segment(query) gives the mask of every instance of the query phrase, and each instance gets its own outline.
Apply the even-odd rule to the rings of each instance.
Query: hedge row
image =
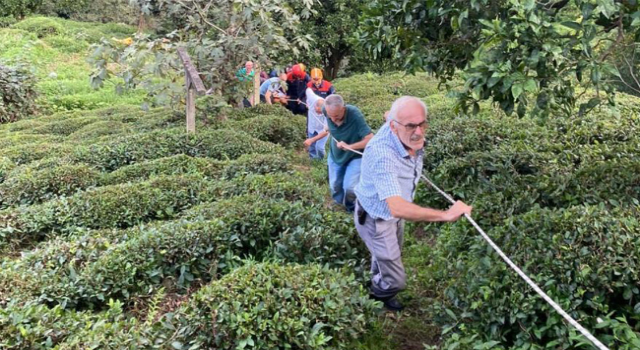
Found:
[[[258,349],[272,349],[287,345],[294,348],[315,349],[327,349],[346,348],[346,344],[366,331],[368,322],[379,306],[367,297],[359,283],[351,276],[316,265],[282,265],[249,263],[203,288],[176,311],[162,315],[157,305],[165,294],[160,292],[151,301],[156,304],[149,312],[147,321],[142,323],[127,315],[119,301],[109,302],[108,309],[98,314],[66,310],[60,306],[49,307],[35,303],[20,304],[12,303],[0,310],[0,347],[7,349],[41,349],[55,347],[69,349],[104,348],[171,348],[176,349],[199,348],[233,349],[248,345]]]
[[[351,341],[358,338],[364,334],[377,306],[365,293],[359,282],[336,271],[311,265],[249,264],[201,289],[188,303],[173,314],[165,316],[166,324],[157,324],[164,329],[156,340],[173,341],[173,346],[179,349],[200,348],[235,349],[247,347],[262,349],[290,348],[295,349],[348,349]]]
[[[183,219],[165,224],[128,230],[126,241],[105,249],[110,240],[93,235],[86,240],[96,247],[86,245],[83,249],[102,253],[86,253],[82,258],[64,259],[43,265],[41,259],[50,257],[52,251],[48,249],[24,262],[4,264],[0,282],[6,298],[34,299],[68,306],[100,308],[110,298],[127,300],[147,294],[161,284],[183,290],[196,281],[206,281],[220,273],[228,273],[237,263],[237,259],[253,256],[258,259],[274,257],[291,262],[313,262],[336,267],[348,266],[352,268],[361,261],[363,249],[355,237],[349,214],[323,213],[318,206],[306,206],[281,200],[264,201],[259,193],[230,199],[201,206],[185,214]],[[10,289],[10,282],[16,279],[23,281],[19,288]],[[68,248],[74,245],[62,244]]]
[[[180,128],[127,136],[114,140],[90,146],[76,148],[73,157],[77,160],[93,165],[105,171],[111,171],[123,166],[143,161],[165,157],[178,154],[185,154],[198,157],[208,157],[221,160],[234,159],[244,154],[255,153],[281,153],[281,148],[276,145],[254,139],[246,133],[232,130],[223,130],[205,131],[192,135],[188,135]]]
[[[220,124],[220,126],[229,129],[243,131],[260,140],[277,144],[287,148],[301,148],[303,142],[306,138],[306,118],[294,115],[283,116],[281,115],[264,115],[238,121],[228,121]]]
[[[32,242],[50,233],[63,233],[76,227],[96,228],[128,227],[144,221],[173,218],[183,209],[201,201],[213,198],[212,183],[199,176],[178,176],[158,177],[145,182],[101,187],[36,205],[21,207],[0,214],[3,227],[0,230],[2,245],[13,244],[25,241]]]
[[[0,208],[24,204],[30,204],[48,200],[58,196],[69,195],[81,190],[98,185],[101,174],[98,171],[84,164],[64,164],[39,170],[27,166],[20,167],[7,176],[6,181],[0,183]]]
[[[612,349],[635,348],[640,340],[629,327],[622,322],[599,323],[597,319],[610,320],[635,314],[640,296],[637,285],[640,274],[640,221],[640,207],[636,206],[611,210],[600,206],[578,206],[562,210],[537,209],[509,219],[502,225],[491,230],[489,234],[506,253],[575,318]],[[442,232],[429,268],[435,281],[446,281],[445,300],[437,310],[442,323],[453,326],[455,330],[467,337],[479,336],[478,343],[499,339],[504,346],[519,348],[541,344],[554,344],[559,347],[575,347],[578,342],[564,321],[494,254],[488,252],[486,242],[467,229],[469,225],[456,225]],[[460,323],[456,315],[464,315],[464,322]],[[450,263],[453,256],[457,260],[455,264]],[[635,322],[633,316],[627,321]]]

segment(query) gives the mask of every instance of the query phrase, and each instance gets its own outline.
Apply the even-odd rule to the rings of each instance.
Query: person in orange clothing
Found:
[[[323,74],[321,69],[317,68],[313,68],[311,71],[311,80],[308,84],[307,87],[312,89],[314,93],[322,98],[325,98],[330,95],[335,93],[335,87],[328,81],[323,79]]]

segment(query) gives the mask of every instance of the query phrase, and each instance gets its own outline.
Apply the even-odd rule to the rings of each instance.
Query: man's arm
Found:
[[[352,149],[358,150],[360,149],[364,149],[369,141],[373,138],[374,134],[372,133],[371,133],[367,135],[360,141],[347,146]]]
[[[319,134],[304,141],[304,145],[306,149],[307,148],[311,146],[310,145],[319,140],[327,136],[330,133],[326,130],[321,131]]]
[[[460,201],[455,202],[448,210],[444,211],[428,208],[421,207],[405,200],[399,196],[393,196],[386,199],[390,211],[393,217],[403,219],[410,221],[435,222],[452,222],[458,220],[463,214],[471,214],[472,207],[471,207]]]
[[[272,104],[271,99],[272,94],[271,90],[268,90],[265,95],[265,99],[267,104],[271,105]]]

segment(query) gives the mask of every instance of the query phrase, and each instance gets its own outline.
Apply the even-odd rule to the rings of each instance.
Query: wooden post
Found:
[[[259,104],[260,102],[260,92],[259,94],[260,88],[260,67],[256,62],[256,67],[253,69],[255,70],[254,77],[254,90],[253,94],[254,98],[254,106]]]
[[[191,62],[190,58],[184,47],[179,47],[177,51],[182,61],[185,68],[185,86],[187,94],[186,99],[186,116],[187,132],[195,132],[195,116],[196,108],[195,101],[196,95],[203,95],[206,91],[203,83],[197,71]]]

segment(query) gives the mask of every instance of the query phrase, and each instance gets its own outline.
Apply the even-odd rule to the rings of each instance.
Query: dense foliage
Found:
[[[638,38],[640,21],[640,7],[636,1],[599,0],[595,1],[533,1],[476,0],[466,1],[407,1],[383,0],[374,2],[365,15],[361,29],[361,43],[376,57],[389,51],[404,58],[406,69],[410,71],[429,71],[446,80],[454,76],[458,69],[463,69],[466,82],[459,96],[459,110],[478,112],[480,101],[490,99],[509,115],[515,110],[520,117],[530,110],[547,115],[560,112],[571,116],[577,103],[580,103],[580,114],[595,107],[606,95],[610,100],[613,85],[603,77],[620,74],[606,59],[628,32]],[[585,86],[592,86],[607,93],[595,96],[587,101],[580,101],[579,97]],[[607,33],[615,30],[618,38],[613,40]]]
[[[0,123],[12,122],[34,113],[36,109],[35,101],[37,94],[35,90],[35,82],[34,78],[25,67],[19,66],[15,67],[0,65]]]

